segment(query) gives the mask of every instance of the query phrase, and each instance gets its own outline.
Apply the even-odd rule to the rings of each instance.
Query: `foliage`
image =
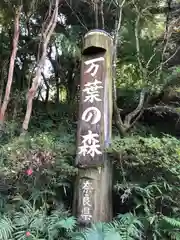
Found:
[[[70,200],[66,197],[71,195],[71,181],[78,171],[72,165],[75,152],[75,148],[73,135],[67,133],[68,128],[62,124],[59,128],[62,134],[61,136],[55,132],[48,132],[32,134],[25,136],[15,137],[11,131],[6,131],[8,143],[4,142],[1,146],[0,150],[1,156],[1,177],[0,190],[2,194],[1,199],[1,206],[0,210],[2,214],[0,224],[0,239],[4,240],[17,239],[46,239],[50,240],[57,239],[58,236],[65,237],[74,227],[76,223],[75,219],[70,214],[67,210]],[[9,122],[9,129],[13,129]],[[70,143],[72,145],[70,151],[69,147]],[[66,206],[63,201],[67,202]]]
[[[134,216],[130,213],[127,214],[121,215],[120,215],[111,223],[100,223],[94,224],[93,223],[92,228],[86,230],[85,232],[76,234],[74,235],[73,239],[81,240],[102,239],[106,240],[110,239],[117,240],[131,240],[140,239],[142,235],[142,231],[143,227],[141,222]]]
[[[180,211],[179,204],[180,195],[179,194],[180,158],[179,153],[180,145],[180,141],[174,137],[165,135],[166,136],[158,137],[149,136],[143,137],[135,135],[134,136],[130,136],[123,139],[115,138],[109,151],[114,160],[115,168],[115,181],[114,189],[120,196],[122,206],[127,206],[130,211],[134,212],[143,219],[146,234],[150,236],[154,239],[158,239],[158,236],[164,239],[168,239],[168,236],[174,236],[174,239],[179,239],[177,235],[180,229],[179,222]]]
[[[45,239],[52,240],[57,239],[58,235],[62,237],[61,239],[70,231],[74,228],[76,222],[73,217],[68,216],[68,212],[64,211],[62,207],[53,211],[50,216],[47,213],[47,209],[45,208],[35,209],[27,200],[23,201],[19,198],[21,201],[19,208],[12,212],[10,216],[2,216],[0,224],[1,228],[0,229],[0,235],[2,240],[17,239],[35,239],[39,240]],[[18,199],[16,197],[16,202]]]
[[[28,134],[24,137],[21,133],[21,127],[25,114],[28,91],[40,53],[41,34],[48,15],[48,9],[50,2],[46,0],[20,1],[0,1],[0,57],[0,100],[3,100],[9,67],[9,60],[13,35],[13,25],[15,9],[19,3],[23,4],[21,19],[21,30],[17,56],[15,64],[11,97],[6,115],[5,129],[0,135],[0,240],[11,240],[35,239],[39,240],[76,239],[98,240],[102,239],[127,240],[145,239],[162,240],[170,239],[175,240],[180,240],[180,186],[180,142],[177,137],[179,126],[179,54],[174,54],[179,47],[179,33],[173,29],[178,23],[176,16],[167,16],[167,7],[163,12],[159,1],[155,0],[126,1],[122,13],[122,24],[118,41],[117,64],[116,70],[117,76],[116,81],[118,102],[123,120],[133,107],[138,105],[140,91],[146,87],[148,91],[148,96],[153,96],[144,107],[135,127],[123,138],[114,135],[112,146],[108,151],[114,166],[113,174],[114,186],[113,199],[115,219],[110,223],[101,223],[93,224],[90,228],[82,230],[78,228],[76,221],[71,212],[74,177],[77,173],[74,163],[76,148],[75,133],[76,133],[79,97],[80,61],[83,35],[89,30],[95,27],[96,10],[95,1],[72,0],[62,1],[59,7],[59,17],[56,29],[48,47],[47,58],[42,84],[39,88],[33,103],[33,110]],[[103,16],[99,10],[98,28],[105,20],[105,29],[112,33],[119,14],[119,1],[111,0],[104,0]],[[162,114],[155,110],[160,104],[163,108]],[[160,129],[156,126],[158,121],[160,126],[166,122],[167,126]],[[152,12],[159,12],[166,14],[157,15]],[[139,26],[135,24],[140,17]],[[172,109],[175,109],[175,118]],[[168,21],[170,26],[165,26]]]

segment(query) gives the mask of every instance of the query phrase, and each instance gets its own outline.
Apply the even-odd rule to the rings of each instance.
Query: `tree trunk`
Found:
[[[10,95],[13,78],[15,61],[16,56],[18,48],[19,35],[20,29],[20,23],[19,25],[20,20],[20,16],[22,8],[22,5],[20,5],[17,10],[15,14],[14,29],[13,46],[13,47],[11,55],[9,68],[8,77],[5,93],[5,94],[0,111],[0,129],[2,130],[4,124],[4,120],[7,107],[10,99]]]
[[[113,94],[113,110],[115,118],[115,122],[118,130],[120,134],[120,135],[125,136],[126,132],[126,130],[121,117],[117,103],[116,83],[116,72],[117,56],[117,52],[118,42],[119,32],[121,27],[122,15],[123,6],[125,2],[125,0],[123,0],[121,4],[118,8],[119,10],[119,14],[118,19],[115,23],[115,31],[113,45],[113,53],[112,68],[112,72]]]
[[[45,100],[45,104],[47,104],[49,99],[49,92],[50,88],[49,90],[49,84],[46,89],[46,95]]]
[[[49,99],[49,95],[50,87],[46,78],[44,74],[45,73],[41,73],[44,80],[44,83],[46,87],[46,91],[45,102],[46,106],[47,104]]]
[[[0,109],[1,107],[2,102],[3,98],[3,95],[5,83],[5,79],[7,76],[6,77],[7,73],[6,75],[7,68],[7,64],[8,66],[6,59],[4,62],[3,60],[3,65],[1,71],[1,81],[0,96]]]
[[[79,173],[76,180],[73,208],[74,213],[77,217],[80,224],[86,225],[86,226],[93,222],[104,221],[110,221],[112,218],[112,167],[107,155],[104,150],[109,146],[111,139],[112,117],[112,46],[112,39],[106,32],[99,30],[95,30],[86,34],[84,43],[85,43],[82,57],[81,74],[81,86],[80,93],[81,97],[80,102],[77,142],[78,147],[77,151],[76,164],[79,168]]]
[[[32,81],[32,85],[28,93],[27,106],[26,113],[22,127],[22,133],[24,134],[27,132],[29,124],[32,111],[33,100],[34,98],[41,81],[41,74],[43,71],[47,54],[47,48],[51,37],[56,26],[57,21],[58,17],[58,11],[59,1],[61,0],[54,0],[55,2],[55,4],[53,12],[52,11],[51,17],[48,24],[45,23],[46,27],[44,31],[42,33],[42,41],[41,39],[42,45],[42,54],[39,61],[38,62],[35,76]],[[52,6],[50,3],[49,12],[51,12],[52,10],[51,8]]]
[[[59,75],[55,74],[56,86],[56,100],[55,101],[57,105],[60,103],[60,86],[59,79]]]
[[[68,101],[70,104],[74,102],[75,92],[76,84],[75,86],[75,81],[73,81],[73,75],[75,67],[75,65],[74,61],[71,61],[69,64],[69,68],[67,76],[67,80],[68,96]]]

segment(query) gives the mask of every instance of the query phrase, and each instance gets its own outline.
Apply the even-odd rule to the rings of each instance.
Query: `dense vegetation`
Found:
[[[75,0],[55,1],[42,0],[22,1],[12,0],[0,0],[0,7],[0,156],[0,240],[16,240],[31,239],[36,240],[79,239],[98,240],[102,239],[127,240],[145,239],[152,240],[180,239],[180,160],[179,121],[180,113],[179,84],[180,80],[179,41],[180,35],[179,22],[180,3],[173,1],[141,0],[136,1],[104,0],[97,1]],[[78,116],[80,67],[82,40],[85,33],[92,28],[99,28],[104,29],[114,36],[114,44],[115,48],[114,59],[115,66],[114,73],[114,96],[113,137],[111,146],[107,151],[114,167],[113,172],[113,196],[114,220],[110,223],[98,223],[93,225],[88,229],[79,229],[75,218],[72,214],[73,182],[78,170],[74,167],[76,144],[76,135]],[[58,14],[54,5],[59,3]],[[50,24],[57,19],[57,24]]]

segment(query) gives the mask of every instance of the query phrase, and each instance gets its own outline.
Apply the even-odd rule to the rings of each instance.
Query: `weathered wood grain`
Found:
[[[111,138],[112,104],[112,73],[111,69],[112,51],[112,40],[110,36],[103,31],[92,31],[85,35],[83,52],[82,56],[81,73],[80,101],[79,112],[78,130],[77,137],[77,150],[76,165],[83,168],[91,166],[101,166],[104,162],[105,158],[104,149],[109,143]],[[96,149],[99,153],[94,156],[91,153],[82,155],[80,147],[82,146],[83,136],[87,135],[89,130],[93,133],[98,134],[96,140],[100,141],[95,145],[101,145]],[[87,88],[88,88],[87,84],[89,84],[89,88],[96,87],[100,87],[95,91],[96,95],[94,101],[87,101]],[[93,72],[97,69],[93,68],[92,67],[92,71],[88,71],[92,65],[87,63],[87,61],[95,60],[94,64],[98,64],[98,69],[96,73],[92,76]],[[101,114],[101,118],[96,124],[92,124],[98,113]],[[92,113],[92,117],[90,121],[85,121],[83,118],[85,115],[87,120],[90,115]],[[100,82],[96,86],[92,83],[96,81]],[[95,61],[99,59],[101,61]],[[87,111],[91,108],[91,111]]]
[[[87,226],[92,223],[101,221],[106,222],[112,220],[112,166],[104,150],[105,148],[109,146],[111,139],[112,117],[112,43],[112,39],[106,32],[98,30],[91,31],[86,34],[84,40],[84,47],[82,53],[81,78],[81,84],[79,118],[77,136],[77,154],[75,163],[79,168],[79,172],[75,184],[73,208],[73,213],[77,218],[79,223]],[[97,154],[91,155],[86,148],[81,148],[84,139],[83,137],[88,134],[89,131],[97,136],[96,140],[99,140],[99,146],[98,151],[102,151],[102,154]],[[84,101],[87,97],[85,87],[96,80],[100,81],[102,88],[98,88],[98,91],[95,96],[103,101]],[[95,75],[91,68],[89,72],[89,67],[86,61],[99,58],[103,57],[105,61],[98,61],[99,67]],[[84,184],[88,182],[90,190],[84,192]],[[82,150],[82,149],[86,151],[83,157]],[[97,112],[101,114],[94,117]],[[91,116],[88,109],[91,108]],[[101,115],[100,119],[96,118]],[[94,141],[97,145],[98,141]],[[89,142],[91,146],[93,144]]]

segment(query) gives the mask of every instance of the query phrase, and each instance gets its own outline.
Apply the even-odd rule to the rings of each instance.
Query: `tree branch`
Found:
[[[113,98],[115,116],[116,118],[116,123],[120,132],[120,133],[124,135],[136,122],[139,118],[141,116],[145,100],[145,94],[146,92],[144,88],[142,91],[141,91],[139,103],[136,109],[132,112],[128,114],[125,118],[124,123],[122,120],[119,110],[117,106],[116,91],[116,87],[115,83],[116,79],[115,73],[116,69],[113,69],[113,75],[114,73],[113,80],[113,90],[114,90],[113,94],[114,100]],[[140,70],[141,76],[141,78],[146,78],[146,76],[144,76],[144,71],[140,57],[140,48],[138,32],[140,18],[140,14],[134,1],[134,5],[138,14],[135,26],[136,49],[137,54],[137,58]],[[121,6],[120,7],[119,19],[116,30],[116,34],[114,40],[114,49],[113,68],[116,68],[116,61],[117,57],[116,55],[117,47],[118,35],[120,28],[121,24],[122,12],[122,6],[124,5],[125,1],[123,1]]]
[[[177,111],[177,108],[176,108],[172,106],[160,105],[155,105],[157,106],[149,107],[148,107],[143,110],[156,111],[154,112],[164,113],[168,113],[177,114],[175,115],[180,116],[180,112]]]
[[[137,120],[138,119],[139,119],[139,113],[140,114],[142,112],[144,105],[146,93],[146,91],[147,90],[143,89],[140,94],[140,97],[138,106],[135,108],[137,109],[135,109],[125,117],[124,124],[126,127],[128,129],[134,125]],[[134,122],[133,120],[133,124],[130,122],[134,119]],[[136,117],[138,117],[137,119]],[[135,118],[136,118],[135,120],[134,118]]]
[[[123,0],[122,4],[119,7],[119,18],[117,22],[116,21],[115,32],[113,43],[114,50],[113,53],[112,69],[112,73],[113,93],[113,106],[115,118],[115,121],[118,129],[120,133],[120,134],[124,135],[125,134],[124,125],[118,108],[117,103],[116,83],[116,72],[117,54],[117,49],[119,33],[121,26],[122,17],[122,13],[123,7],[125,3],[125,0]]]
[[[73,13],[83,28],[87,30],[85,31],[88,31],[88,28],[87,27],[79,17],[77,13],[76,15],[76,13],[68,2],[69,1],[65,0],[66,3],[71,10],[72,11],[72,15]]]
[[[165,42],[161,57],[161,61],[160,65],[153,70],[148,74],[149,77],[155,72],[159,69],[159,76],[160,76],[164,64],[168,63],[168,61],[174,57],[180,48],[179,46],[174,53],[167,59],[164,62],[164,55],[167,49],[171,35],[172,35],[172,31],[174,26],[180,19],[180,17],[177,19],[167,27],[166,28],[166,33],[165,31],[163,42]]]
[[[167,7],[158,7],[160,8],[156,7],[152,7],[150,10],[150,13],[153,14],[165,14],[169,12],[169,6],[165,6]],[[176,3],[174,5],[173,3],[173,7],[172,5],[170,11],[171,12],[175,11],[180,10],[180,3]]]
[[[43,40],[42,44],[43,44],[42,48],[42,52],[41,57],[37,65],[36,73],[34,78],[32,82],[31,88],[29,89],[28,96],[26,112],[22,127],[22,134],[25,134],[28,129],[30,118],[31,117],[33,100],[39,86],[41,79],[41,74],[43,71],[44,66],[47,54],[47,47],[49,43],[51,37],[56,25],[58,17],[58,8],[60,0],[54,0],[55,2],[55,6],[54,10],[48,25],[45,30],[43,36],[42,34]],[[51,5],[49,7],[51,10]]]
[[[99,0],[95,0],[93,1],[94,3],[93,2],[94,6],[95,22],[95,27],[97,30],[99,26],[98,15],[99,17],[98,10],[98,4]]]
[[[44,83],[47,89],[48,87],[51,91],[52,89],[49,84],[46,78],[44,73],[42,72],[41,71],[42,78],[43,76]]]
[[[139,27],[140,15],[138,14],[135,24],[135,34],[136,44],[136,48],[137,60],[139,65],[141,77],[142,79],[143,77],[144,72],[142,64],[140,57],[140,50],[139,37],[138,30],[139,32]]]
[[[102,26],[101,24],[102,29],[105,29],[104,14],[103,8],[104,6],[104,0],[100,0],[100,10],[101,22]]]

